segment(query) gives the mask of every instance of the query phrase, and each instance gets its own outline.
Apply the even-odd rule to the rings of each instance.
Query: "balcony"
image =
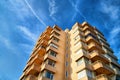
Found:
[[[104,52],[101,47],[102,46],[100,46],[97,44],[93,42],[91,42],[88,46],[88,50],[91,51],[95,50],[99,50],[99,52],[104,53]]]
[[[48,63],[43,63],[41,66],[41,71],[46,70],[48,70],[54,73],[56,72],[56,68],[52,66],[47,64]]]
[[[55,37],[59,39],[61,38],[59,36],[61,35],[59,33],[53,32],[52,34],[51,32],[50,38]],[[57,35],[56,36],[56,34],[57,34]]]
[[[86,41],[87,43],[94,42],[100,46],[101,46],[100,41],[99,43],[97,38],[94,38],[90,35],[86,37]]]
[[[115,74],[120,76],[120,69],[114,69],[115,73]]]
[[[40,80],[51,80],[43,76],[41,76],[37,79]]]
[[[48,44],[53,43],[58,45],[58,42],[56,41],[52,38],[51,38],[48,43]]]
[[[96,75],[95,80],[112,80],[109,78],[110,77],[104,74],[101,74],[97,76]]]
[[[86,30],[84,34],[86,36],[89,34],[97,35],[96,34],[93,29],[92,31],[90,30]]]
[[[82,57],[84,56],[85,57],[89,59],[90,57],[88,53],[82,52],[80,53],[75,55],[75,59],[76,61]]]
[[[26,73],[25,71],[26,75],[32,74],[33,75],[34,75],[39,72],[40,72],[40,64],[33,63],[30,67],[29,65],[29,67],[26,71]]]
[[[58,53],[58,50],[55,48],[49,45],[46,49],[46,51],[52,50]]]
[[[104,56],[104,55],[96,50],[95,50],[91,52],[90,55],[91,60],[94,62],[97,60],[100,60],[106,63],[109,63],[109,60],[105,57]]]
[[[109,74],[107,75],[111,74],[114,74],[114,70],[111,68],[109,68],[111,67],[101,61],[96,61],[92,64],[93,66],[93,70],[94,70],[99,74]]]
[[[33,75],[28,75],[25,80],[37,80],[37,77]]]
[[[82,62],[82,64],[80,64],[80,66],[78,66],[77,65],[76,72],[78,72],[82,70],[88,68],[86,69],[92,70],[92,66],[90,64],[86,63],[84,62],[86,61]],[[81,66],[81,65],[82,65],[83,66]]]
[[[46,55],[45,53],[44,60],[46,60],[48,58],[52,60],[57,61],[57,58],[53,56],[48,53]]]
[[[36,56],[31,59],[32,60],[28,62],[28,65],[31,65],[33,63],[41,64],[43,61],[43,56],[42,56],[39,54],[36,55]]]

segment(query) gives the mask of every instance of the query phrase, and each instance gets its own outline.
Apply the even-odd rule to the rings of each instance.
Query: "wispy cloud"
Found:
[[[47,26],[43,20],[39,17],[31,6],[28,2],[27,0],[24,0],[28,7],[36,18],[45,26]]]
[[[76,0],[76,2],[71,1],[73,0],[68,0],[69,2],[75,10],[76,11],[73,16],[72,19],[73,21],[76,16],[78,12],[79,14],[79,15],[83,17],[84,20],[86,20],[86,17],[82,14],[78,8],[78,7],[80,0]]]
[[[111,46],[113,44],[114,46],[116,42],[120,32],[120,28],[119,25],[115,27],[111,30],[110,35],[110,40],[109,38],[110,41]]]
[[[55,14],[57,13],[58,7],[57,8],[55,0],[48,0],[49,6],[49,14],[50,12],[49,16],[55,21],[56,21]]]
[[[13,48],[15,48],[11,43],[11,41],[7,38],[1,35],[0,36],[0,42],[4,44],[7,49],[12,50],[16,50]]]
[[[18,26],[19,30],[22,31],[25,37],[26,38],[33,41],[34,43],[36,41],[37,37],[34,33],[32,33],[29,29],[24,26]]]
[[[115,20],[119,18],[119,7],[117,6],[112,5],[111,2],[112,1],[102,1],[100,4],[100,11],[108,15],[109,15],[109,17],[113,20]]]

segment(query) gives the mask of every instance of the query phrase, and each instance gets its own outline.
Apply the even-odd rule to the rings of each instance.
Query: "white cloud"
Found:
[[[56,21],[55,14],[57,13],[58,7],[57,8],[55,0],[48,0],[49,6],[49,14],[50,12],[49,16],[55,21]]]
[[[0,42],[4,44],[6,48],[11,50],[15,51],[15,47],[14,47],[9,39],[1,35],[0,36]]]
[[[107,1],[103,1],[102,3],[101,1],[100,7],[100,11],[107,14],[107,16],[108,14],[110,18],[114,20],[118,19],[119,17],[119,7],[117,6],[112,5],[110,1],[105,2]]]
[[[26,38],[33,41],[33,42],[36,41],[37,37],[34,33],[30,32],[30,30],[24,26],[18,26],[19,30],[22,31],[25,36],[25,38]]]

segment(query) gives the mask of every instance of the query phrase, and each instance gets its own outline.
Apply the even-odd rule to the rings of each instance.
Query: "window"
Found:
[[[68,77],[68,72],[66,70],[66,77]]]
[[[66,66],[68,66],[68,62],[66,62]]]
[[[57,36],[60,36],[60,34],[56,32],[53,33]]]
[[[87,71],[83,70],[79,72],[78,73],[78,79],[80,79],[86,76],[86,72]]]
[[[81,65],[83,62],[83,58],[79,59],[77,62],[77,66]]]
[[[53,37],[53,40],[57,42],[59,42],[59,39],[55,37]]]
[[[87,75],[92,78],[92,72],[89,70],[87,70]]]
[[[55,65],[55,61],[48,59],[48,65],[50,65],[54,67]]]
[[[53,80],[54,74],[51,72],[47,70],[48,71],[44,71],[43,75],[44,74],[43,76],[50,79],[51,80]]]
[[[50,43],[50,47],[51,46],[57,49],[58,47],[56,44],[52,43]]]
[[[50,53],[50,55],[54,56],[55,58],[57,54],[57,53],[51,50]]]

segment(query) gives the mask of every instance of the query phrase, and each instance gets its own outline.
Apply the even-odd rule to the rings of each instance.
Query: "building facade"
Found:
[[[74,24],[71,30],[65,29],[67,30],[63,30],[56,25],[53,28],[49,26],[47,28],[41,35],[38,40],[28,61],[24,69],[23,73],[20,78],[20,80],[120,80],[120,64],[116,61],[118,60],[116,56],[113,54],[113,50],[112,50],[104,37],[104,35],[97,29],[86,22],[84,22],[81,24],[79,24],[78,22]]]

